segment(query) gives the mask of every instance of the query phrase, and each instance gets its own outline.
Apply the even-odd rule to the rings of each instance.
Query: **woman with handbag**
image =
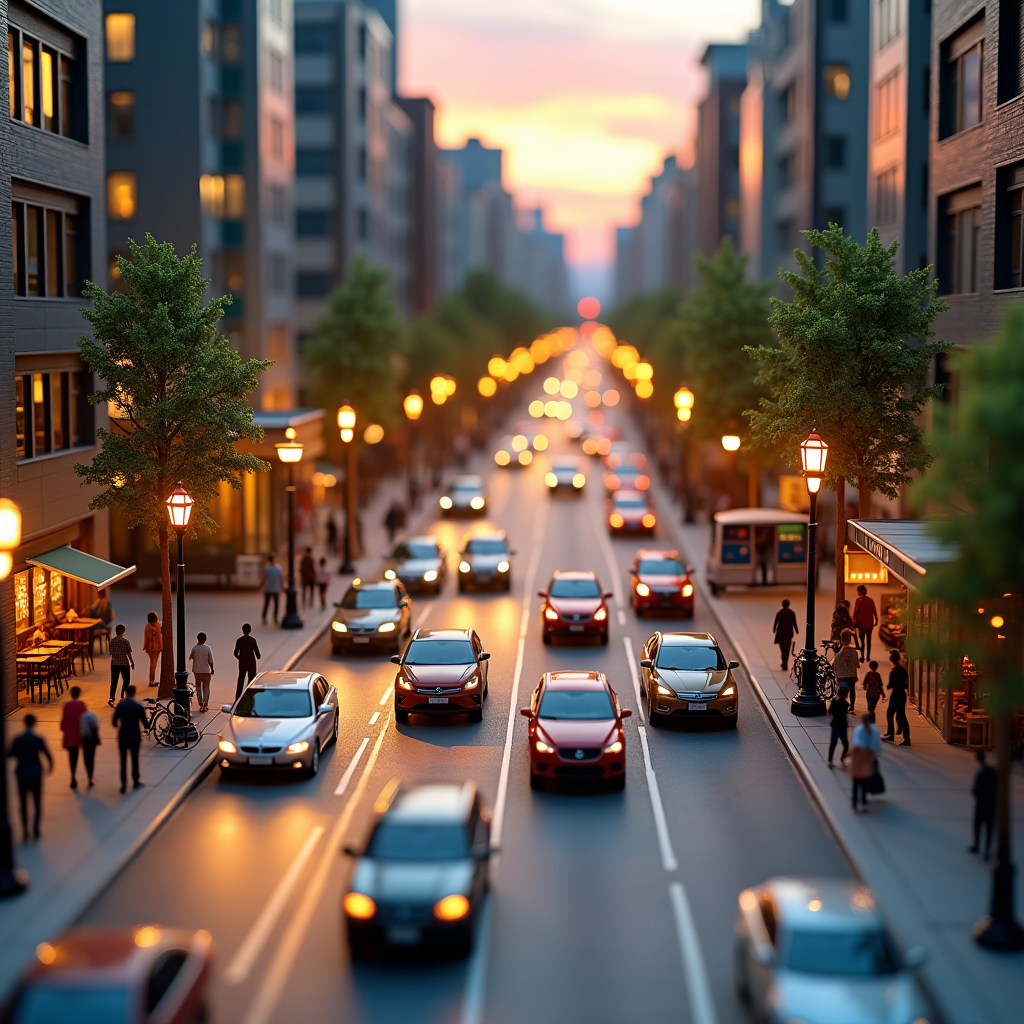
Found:
[[[877,770],[877,760],[882,748],[882,741],[878,730],[874,723],[872,714],[867,713],[861,716],[860,724],[854,729],[850,755],[850,771],[852,779],[852,806],[855,811],[867,812],[867,796],[876,773],[881,777]],[[861,805],[858,809],[858,796]]]

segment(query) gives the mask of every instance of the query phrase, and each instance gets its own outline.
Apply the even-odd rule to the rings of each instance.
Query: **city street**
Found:
[[[333,658],[326,635],[300,665],[321,672],[339,688],[341,733],[312,781],[261,777],[224,780],[216,770],[87,913],[87,923],[130,925],[148,921],[211,930],[217,949],[211,1008],[214,1021],[262,1024],[309,1016],[359,1022],[538,1022],[642,1020],[708,1024],[746,1019],[733,991],[732,937],[739,889],[776,874],[847,875],[845,860],[812,806],[782,746],[740,673],[740,727],[729,732],[701,724],[648,731],[635,676],[640,646],[655,629],[715,630],[713,619],[699,602],[694,620],[636,620],[625,598],[628,566],[641,540],[607,540],[599,465],[591,461],[583,497],[553,498],[546,493],[543,456],[525,471],[495,470],[489,480],[488,522],[507,530],[515,555],[511,593],[458,595],[451,575],[440,598],[413,598],[413,626],[475,626],[491,654],[490,689],[482,723],[393,722],[393,666],[384,658]],[[469,961],[430,963],[399,959],[352,965],[344,938],[339,904],[352,865],[340,847],[361,841],[373,799],[393,779],[476,780],[494,812],[492,890]],[[526,722],[519,714],[543,670],[568,667],[602,669],[633,716],[627,723],[626,792],[532,792],[527,781]],[[558,568],[592,568],[614,596],[609,646],[542,646],[536,593]],[[433,527],[453,557],[469,521],[444,519]]]

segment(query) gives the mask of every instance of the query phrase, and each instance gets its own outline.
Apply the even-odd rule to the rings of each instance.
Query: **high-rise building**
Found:
[[[396,102],[409,118],[412,124],[411,149],[411,285],[410,294],[411,310],[418,314],[429,312],[437,298],[439,277],[438,261],[438,205],[439,201],[438,156],[434,133],[434,105],[430,99],[421,97],[411,98],[398,97]]]

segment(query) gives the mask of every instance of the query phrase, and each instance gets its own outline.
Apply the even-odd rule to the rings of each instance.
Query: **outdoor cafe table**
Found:
[[[41,654],[38,653],[38,649],[32,649],[20,653],[17,658],[17,662],[26,666],[27,670],[27,688],[31,701],[35,703],[35,683],[39,682],[39,702],[42,703],[42,677],[40,673],[44,665],[51,661],[58,652],[54,650]],[[48,682],[48,700],[50,687]]]
[[[87,655],[91,666],[93,664],[92,643],[92,632],[95,627],[102,625],[103,620],[96,618],[79,618],[71,622],[66,622],[58,624],[55,629],[63,635],[69,635],[76,641],[88,644],[88,649],[82,651],[82,667],[84,673],[85,667],[85,659]]]

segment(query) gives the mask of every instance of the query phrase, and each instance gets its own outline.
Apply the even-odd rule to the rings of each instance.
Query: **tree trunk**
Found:
[[[836,527],[835,550],[835,567],[836,571],[835,584],[835,602],[837,606],[845,599],[845,534],[846,518],[845,495],[845,478],[840,477],[836,486]]]
[[[871,491],[866,484],[861,476],[858,480],[858,516],[862,519],[866,519],[870,517],[870,503]]]
[[[754,508],[759,507],[760,503],[759,490],[759,467],[757,455],[753,448],[748,453],[748,506]]]
[[[159,531],[159,555],[161,579],[162,609],[162,651],[160,667],[160,681],[158,693],[159,698],[171,698],[174,685],[174,654],[172,612],[171,579],[169,560],[169,529],[162,525]]]

